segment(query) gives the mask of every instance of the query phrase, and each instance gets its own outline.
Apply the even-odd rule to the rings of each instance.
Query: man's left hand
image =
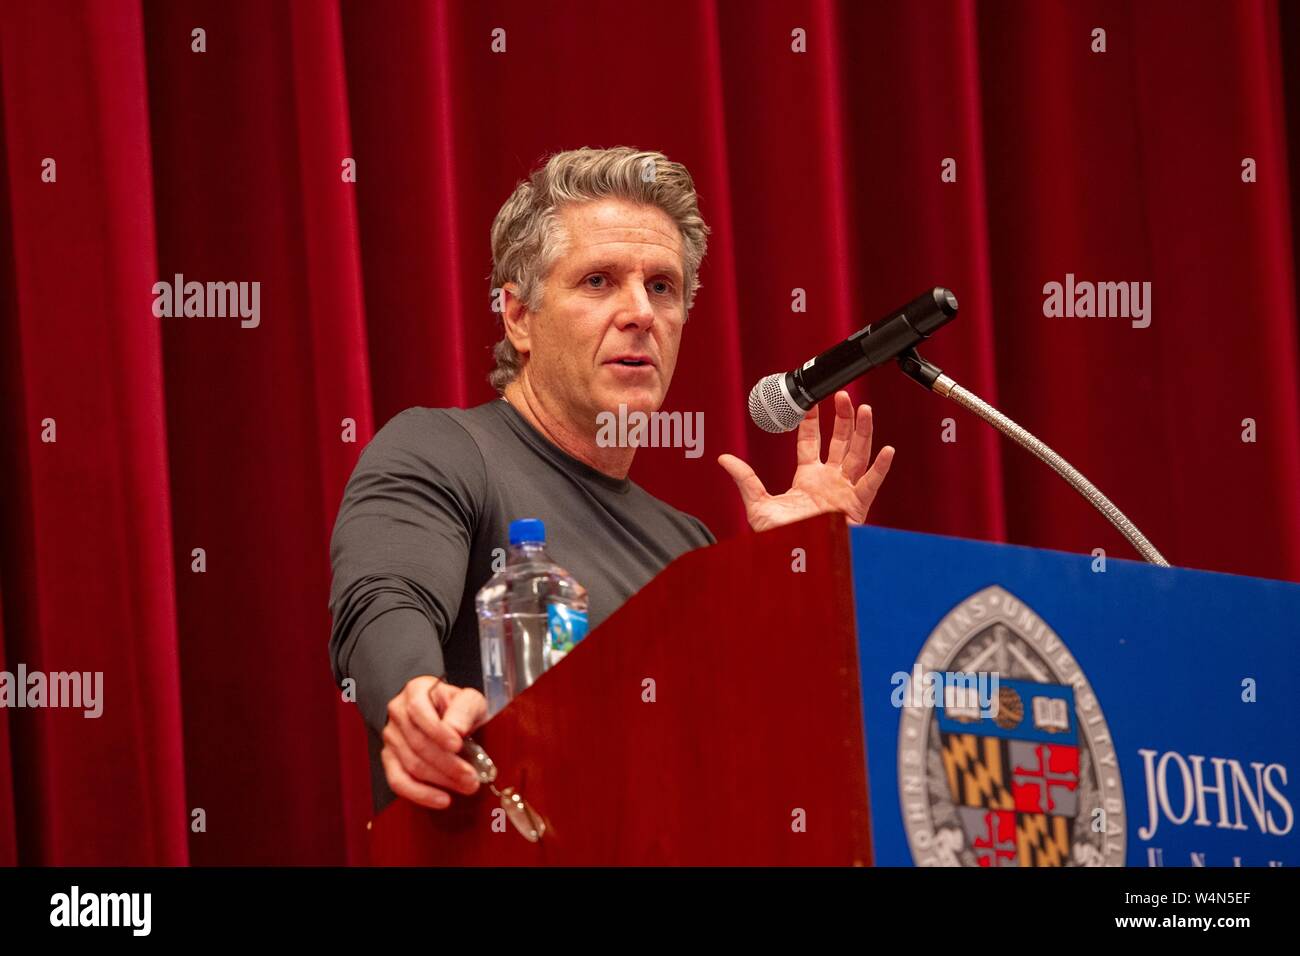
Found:
[[[835,393],[836,419],[826,461],[821,461],[819,414],[817,406],[810,410],[799,426],[797,440],[797,467],[791,488],[782,495],[771,496],[749,465],[734,455],[724,454],[717,459],[736,483],[745,505],[748,520],[752,530],[761,531],[827,512],[843,512],[851,524],[862,524],[892,464],[895,448],[886,445],[871,462],[873,424],[870,405],[859,405],[855,418],[851,398],[846,390]]]

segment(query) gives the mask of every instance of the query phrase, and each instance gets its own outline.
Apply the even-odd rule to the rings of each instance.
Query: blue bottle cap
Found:
[[[541,520],[533,518],[526,518],[512,521],[509,527],[509,543],[513,546],[528,542],[545,543],[545,531],[544,524]]]

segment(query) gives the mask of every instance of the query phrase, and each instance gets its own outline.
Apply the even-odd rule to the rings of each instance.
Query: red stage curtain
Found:
[[[343,484],[372,431],[408,405],[471,405],[490,398],[489,222],[511,189],[546,152],[583,145],[658,148],[691,168],[713,236],[666,410],[705,411],[705,456],[644,449],[632,478],[725,535],[747,532],[737,497],[715,456],[727,450],[750,460],[773,491],[786,488],[793,466],[793,438],[766,436],[747,423],[743,399],[756,377],[793,366],[935,283],[957,291],[962,313],[927,349],[930,360],[1045,438],[1104,489],[1177,565],[1300,580],[1300,430],[1295,251],[1300,205],[1288,152],[1300,148],[1300,14],[1284,3],[1019,3],[495,2],[0,2],[0,666],[104,672],[104,713],[0,710],[0,864],[332,863],[361,861],[369,795],[361,721],[332,685],[327,662],[328,537]],[[879,439],[900,453],[872,519],[896,527],[1130,557],[1121,538],[1055,476],[959,409],[885,368],[850,390],[875,407]],[[261,282],[261,320],[155,318],[151,285],[180,273],[188,280]],[[1080,280],[1152,282],[1152,321],[1043,317],[1043,284]],[[791,312],[792,289],[806,290],[807,312]],[[940,181],[944,159],[956,160],[957,182]],[[347,157],[357,160],[357,183],[339,175]],[[1106,53],[1092,52],[1094,28],[1106,30]],[[1258,181],[1241,181],[1248,156]]]

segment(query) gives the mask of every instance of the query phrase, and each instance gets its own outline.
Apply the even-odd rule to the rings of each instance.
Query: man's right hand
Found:
[[[411,679],[388,704],[388,719],[382,735],[383,743],[381,758],[388,784],[397,795],[429,808],[442,809],[451,805],[450,789],[469,796],[479,789],[478,777],[468,762],[456,755],[463,745],[463,737],[485,721],[487,714],[486,698],[478,690],[451,685],[434,676],[425,675]]]

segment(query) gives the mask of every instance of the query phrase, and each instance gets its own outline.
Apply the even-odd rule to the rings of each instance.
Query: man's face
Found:
[[[596,414],[625,404],[629,411],[658,411],[672,379],[685,317],[683,246],[679,230],[662,209],[614,199],[564,206],[559,215],[567,242],[544,282],[540,311],[527,315],[526,340],[513,339],[517,349],[529,352],[525,371],[534,392],[583,430],[596,428]],[[641,359],[639,366],[617,360],[629,358]]]

